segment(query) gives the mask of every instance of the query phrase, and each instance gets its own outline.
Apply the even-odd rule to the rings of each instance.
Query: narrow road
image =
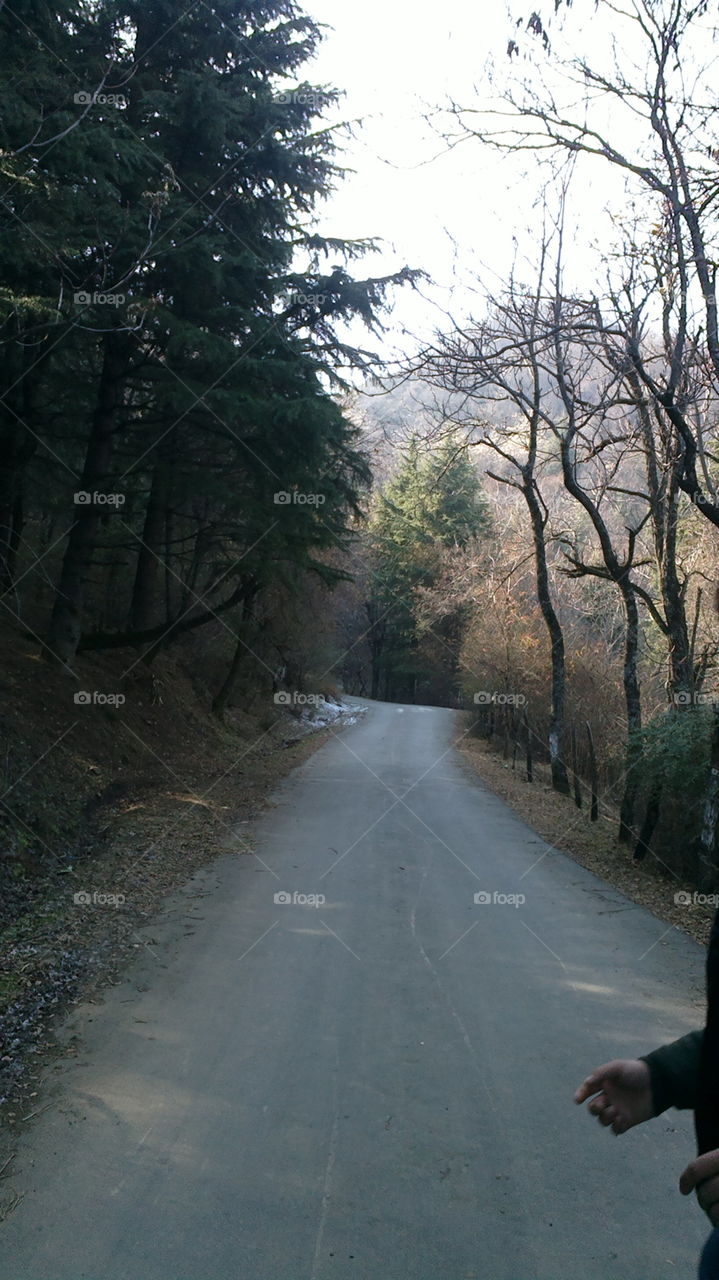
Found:
[[[544,843],[476,780],[450,745],[463,728],[456,712],[368,702],[365,717],[330,740],[284,782],[256,828],[255,856],[228,852],[171,899],[157,924],[143,932],[148,945],[103,1003],[76,1009],[62,1033],[80,1036],[80,1053],[51,1072],[43,1100],[53,1103],[22,1139],[11,1187],[25,1197],[0,1230],[0,1275],[6,1280],[594,1280],[674,1280],[695,1275],[695,1257],[708,1226],[694,1202],[678,1195],[677,1177],[694,1150],[690,1115],[674,1112],[617,1139],[571,1103],[573,1089],[590,1068],[613,1056],[635,1056],[698,1025],[704,950]]]

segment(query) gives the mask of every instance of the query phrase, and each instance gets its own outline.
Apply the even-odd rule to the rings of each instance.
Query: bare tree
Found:
[[[548,532],[549,512],[540,488],[540,476],[543,460],[541,439],[547,413],[547,381],[544,367],[547,339],[543,313],[543,284],[546,254],[542,251],[536,289],[528,293],[512,281],[503,300],[495,302],[493,316],[480,324],[471,324],[442,336],[424,350],[413,368],[422,379],[448,393],[465,408],[464,421],[475,444],[478,409],[481,402],[508,406],[512,415],[506,424],[484,422],[480,438],[505,464],[500,471],[487,471],[492,478],[519,491],[525,501],[532,531],[537,598],[549,638],[551,657],[551,713],[548,739],[552,785],[559,793],[570,793],[565,757],[566,661],[564,636],[553,595],[548,556]],[[463,418],[462,408],[453,410],[455,423]]]
[[[600,55],[554,54],[543,24],[528,20],[528,30],[541,37],[544,67],[521,80],[514,74],[499,105],[452,106],[451,141],[473,138],[506,151],[533,151],[548,158],[589,157],[625,176],[632,190],[644,196],[648,232],[653,231],[666,247],[662,264],[645,260],[646,297],[640,311],[650,311],[660,297],[667,358],[657,370],[647,361],[640,343],[630,341],[626,349],[635,371],[660,416],[671,424],[677,439],[676,485],[694,501],[705,518],[719,528],[719,502],[703,471],[704,443],[684,399],[687,370],[700,355],[719,389],[719,323],[716,280],[719,141],[713,64],[704,51],[717,35],[708,4],[694,0],[632,0],[628,7],[606,6],[612,26],[612,61],[604,68]],[[511,41],[509,54],[519,51],[516,41]]]

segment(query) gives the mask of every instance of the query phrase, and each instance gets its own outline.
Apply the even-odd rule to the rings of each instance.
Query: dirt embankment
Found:
[[[13,1128],[33,1112],[36,1079],[41,1064],[57,1049],[51,1032],[54,1016],[115,979],[122,962],[141,944],[137,930],[157,912],[165,896],[220,852],[232,849],[241,857],[251,853],[251,821],[278,780],[325,741],[326,730],[307,734],[307,724],[267,696],[255,700],[250,710],[232,709],[222,725],[212,716],[210,692],[191,679],[181,661],[161,657],[149,670],[128,653],[78,660],[76,680],[40,661],[32,644],[19,647],[16,632],[0,635],[4,652],[0,676],[2,704],[0,907],[0,1121]]]

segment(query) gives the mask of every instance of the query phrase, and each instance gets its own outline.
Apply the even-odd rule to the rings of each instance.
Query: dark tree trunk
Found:
[[[165,541],[164,560],[165,606],[165,615],[168,626],[175,615],[173,600],[173,591],[177,584],[173,570],[173,524],[172,513],[169,506],[165,503],[164,514],[164,537]]]
[[[24,523],[24,505],[22,485],[22,473],[16,473],[11,493],[12,505],[9,509],[0,509],[0,521],[2,521],[2,544],[0,548],[0,589],[3,593],[13,590],[17,574],[17,564]]]
[[[76,518],[69,536],[46,642],[45,657],[67,666],[75,658],[82,631],[82,615],[85,591],[101,515],[106,508],[95,506],[91,501],[75,507]],[[107,477],[112,454],[113,434],[117,427],[118,416],[129,366],[129,345],[126,336],[112,333],[105,336],[97,405],[92,420],[85,462],[79,488],[89,494],[102,490]]]
[[[371,661],[371,691],[370,695],[372,699],[379,699],[381,694],[386,635],[386,629],[383,615],[380,614],[374,601],[369,599],[365,605],[370,626],[367,635]]]
[[[138,556],[128,621],[128,629],[141,631],[151,628],[158,619],[165,526],[165,515],[167,488],[164,459],[158,455],[153,471],[142,534],[142,542]]]
[[[571,734],[572,764],[572,768],[574,787],[574,800],[577,808],[582,808],[582,795],[578,764],[578,755],[576,733],[575,725],[572,725]]]
[[[649,796],[645,815],[634,852],[634,860],[638,862],[643,860],[647,853],[651,852],[650,841],[658,821],[662,795],[662,782],[656,781],[652,786]]]
[[[665,526],[664,556],[660,566],[660,585],[667,629],[669,666],[669,681],[670,693],[694,691],[693,675],[688,628],[686,615],[684,590],[677,573],[676,556],[677,533],[679,516],[677,488],[672,485],[666,504],[667,510]]]
[[[23,348],[24,354],[19,368],[17,359],[10,359],[4,372],[5,380],[16,383],[2,396],[0,443],[0,591],[4,593],[12,589],[16,578],[18,557],[24,522],[24,493],[25,471],[38,446],[38,435],[31,427],[36,418],[35,403],[40,373],[33,354],[34,348]]]
[[[530,514],[533,534],[538,602],[549,634],[551,649],[551,708],[549,734],[549,749],[552,786],[557,791],[566,795],[570,795],[570,785],[564,757],[566,682],[565,648],[562,629],[551,596],[542,514],[532,478],[526,481],[523,490]]]
[[[628,732],[625,753],[625,781],[620,808],[620,819],[618,837],[620,842],[628,843],[636,837],[633,826],[638,784],[636,768],[638,761],[638,736],[642,726],[640,689],[637,672],[639,636],[639,621],[636,594],[626,572],[620,579],[619,584],[622,591],[626,622],[625,635],[625,654],[623,670],[623,680]]]
[[[599,818],[598,797],[598,772],[595,747],[591,725],[587,720],[586,725],[589,753],[589,765],[591,798],[590,799],[590,820],[595,823]]]
[[[212,712],[218,719],[222,719],[233,693],[243,662],[246,658],[248,650],[246,643],[238,636],[235,652],[226,676],[212,703]],[[251,619],[256,598],[259,589],[256,584],[248,585],[246,592],[243,597],[240,627]]]
[[[528,717],[525,710],[524,717],[526,757],[526,765],[527,783],[533,783],[533,761],[532,754],[531,731]]]
[[[704,797],[702,830],[700,835],[698,851],[698,884],[700,891],[710,893],[716,890],[718,870],[714,855],[717,825],[719,819],[719,708],[714,704],[709,774]]]
[[[673,459],[667,459],[668,481],[665,486],[663,476],[665,468],[660,465],[657,455],[657,441],[656,426],[644,396],[638,374],[629,374],[626,379],[635,399],[642,432],[648,492],[651,500],[651,515],[655,553],[659,571],[659,584],[664,614],[663,631],[667,639],[669,668],[668,686],[670,697],[676,692],[693,690],[692,667],[685,607],[685,596],[676,567],[677,533],[679,514],[679,478],[683,470],[682,452],[678,451]],[[669,452],[670,444],[665,442],[664,453]]]

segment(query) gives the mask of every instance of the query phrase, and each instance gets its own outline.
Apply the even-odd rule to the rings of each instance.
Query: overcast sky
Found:
[[[345,163],[354,169],[324,209],[322,231],[347,237],[380,236],[386,244],[383,254],[365,260],[367,273],[381,274],[405,265],[425,268],[437,283],[422,290],[432,302],[424,304],[407,289],[399,292],[393,316],[393,340],[412,346],[400,331],[421,332],[442,321],[437,307],[446,307],[459,317],[480,306],[468,289],[473,275],[478,272],[490,286],[505,273],[519,242],[520,252],[529,246],[528,228],[540,218],[533,206],[540,182],[535,172],[529,180],[525,171],[533,162],[525,157],[520,163],[486,150],[471,141],[449,151],[426,118],[451,97],[467,105],[488,94],[487,60],[495,59],[500,75],[507,74],[507,41],[512,29],[504,0],[431,0],[363,0],[362,5],[345,0],[305,0],[305,7],[314,19],[331,26],[319,55],[307,70],[307,79],[336,86],[346,92],[339,114],[343,118],[364,120],[347,146]],[[607,173],[586,173],[582,180],[581,207],[585,240],[598,233],[607,186]]]

